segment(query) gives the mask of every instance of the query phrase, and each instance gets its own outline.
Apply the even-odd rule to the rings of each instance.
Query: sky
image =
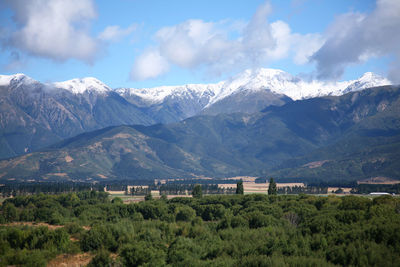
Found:
[[[343,80],[356,79],[366,72],[371,71],[386,77],[400,84],[400,0],[394,0],[242,0],[205,0],[199,1],[167,0],[0,0],[0,74],[23,73],[42,82],[64,81],[75,78],[95,77],[113,88],[124,87],[138,88],[193,83],[211,83],[221,81],[250,68],[277,68],[303,78],[325,80]]]

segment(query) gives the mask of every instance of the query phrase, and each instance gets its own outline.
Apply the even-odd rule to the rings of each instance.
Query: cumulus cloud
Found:
[[[329,28],[326,33],[326,43],[311,57],[317,64],[317,70],[319,78],[328,79],[338,79],[343,73],[346,67],[351,64],[357,64],[362,62],[373,56],[383,56],[388,55],[396,58],[391,67],[388,77],[395,82],[400,82],[400,67],[398,62],[400,61],[400,1],[396,0],[377,0],[375,9],[369,14],[349,13],[339,16]]]
[[[131,72],[131,78],[134,80],[144,80],[154,78],[161,75],[165,73],[169,70],[169,64],[167,60],[160,55],[158,49],[149,49],[138,57],[135,62]]]
[[[250,67],[257,67],[275,60],[293,56],[298,64],[305,64],[309,56],[319,49],[322,44],[322,37],[317,34],[304,35],[291,33],[291,29],[287,23],[280,21],[269,23],[267,18],[271,11],[271,7],[268,1],[257,9],[251,20],[238,30],[237,24],[228,26],[226,21],[220,22],[206,22],[202,20],[188,20],[180,24],[168,27],[164,27],[157,31],[155,38],[157,45],[151,54],[157,54],[155,62],[163,61],[164,66],[173,64],[183,68],[195,68],[204,66],[207,72],[216,75],[235,70],[239,70]],[[141,64],[144,64],[143,68],[148,69],[152,67],[149,62],[142,59],[150,55],[147,51],[135,61],[131,77],[139,77],[143,79],[146,75],[135,74],[141,71]],[[162,68],[162,72],[158,66],[154,66],[157,70],[148,77],[155,78],[157,73],[164,74],[170,68]]]
[[[176,65],[183,67],[192,67],[202,60],[199,58],[201,51],[205,49],[205,46],[216,34],[213,23],[206,23],[201,20],[189,20],[181,24],[171,27],[165,27],[161,29],[156,33],[155,37],[159,44],[159,50],[164,57]]]
[[[96,13],[94,5],[91,0],[54,0],[50,1],[44,0],[10,0],[6,3],[14,12],[13,19],[17,29],[7,36],[6,45],[20,50],[32,55],[48,58],[58,61],[62,61],[73,58],[90,63],[93,61],[99,48],[95,38],[91,37],[89,33],[89,22],[96,17]]]
[[[134,24],[124,29],[117,25],[109,26],[104,29],[104,31],[99,34],[98,38],[103,41],[111,41],[113,42],[118,41],[124,37],[129,35],[134,31],[136,30],[137,26],[138,25]]]

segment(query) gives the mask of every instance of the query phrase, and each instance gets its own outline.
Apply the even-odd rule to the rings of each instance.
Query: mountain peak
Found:
[[[103,93],[103,94],[109,91],[111,91],[111,88],[99,80],[93,77],[88,77],[84,78],[77,78],[69,80],[62,82],[56,82],[52,84],[56,87],[64,89],[70,91],[75,94],[82,94],[86,92],[92,92]]]
[[[383,77],[372,72],[365,72],[361,77],[356,80],[352,81],[350,81],[348,86],[343,91],[343,93],[345,93],[362,90],[367,88],[386,85],[390,85],[391,83],[389,80]]]
[[[22,73],[16,73],[18,74],[10,75],[0,75],[0,86],[6,86],[19,84],[23,83],[24,84],[30,84],[36,82],[35,80],[26,75]]]
[[[242,84],[248,83],[254,80],[264,81],[267,80],[274,79],[278,77],[283,76],[293,78],[290,74],[278,69],[263,68],[259,68],[257,69],[248,69],[243,72],[236,75],[226,81],[228,83],[244,83]]]

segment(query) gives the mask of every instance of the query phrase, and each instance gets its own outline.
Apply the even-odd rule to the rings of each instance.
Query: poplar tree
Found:
[[[277,187],[276,183],[272,177],[271,177],[269,182],[268,195],[277,195]]]
[[[244,193],[243,181],[241,180],[237,182],[236,194],[243,195]]]
[[[194,186],[192,193],[193,198],[201,198],[202,196],[202,190],[201,185],[198,184]]]

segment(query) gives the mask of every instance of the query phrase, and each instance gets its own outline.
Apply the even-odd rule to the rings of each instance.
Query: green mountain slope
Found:
[[[340,180],[351,180],[382,176],[400,179],[400,102],[398,94],[399,88],[392,87],[388,87],[383,90],[371,90],[354,94],[347,95],[343,97],[344,101],[352,101],[358,104],[352,104],[354,125],[348,128],[344,134],[337,141],[330,145],[322,147],[305,156],[287,161],[278,166],[273,174],[279,177],[308,179],[313,180],[329,179]]]
[[[291,178],[311,180],[352,179],[386,176],[396,179],[400,169],[399,163],[400,125],[400,88],[389,86],[369,89],[337,97],[329,97],[290,102],[280,107],[269,107],[262,112],[253,114],[222,114],[215,116],[201,116],[190,118],[176,124],[145,126],[118,126],[87,133],[66,140],[51,147],[47,150],[0,162],[0,174],[3,179],[15,178],[22,179],[119,179],[204,176],[220,177],[238,175],[273,175],[279,178]]]
[[[77,95],[65,90],[59,90],[48,88],[43,84],[37,82],[26,84],[15,84],[8,86],[0,86],[0,159],[19,155],[40,149],[54,143],[81,133],[113,125],[130,124],[151,124],[155,122],[139,108],[131,104],[114,92],[109,92],[102,94],[90,93]]]

